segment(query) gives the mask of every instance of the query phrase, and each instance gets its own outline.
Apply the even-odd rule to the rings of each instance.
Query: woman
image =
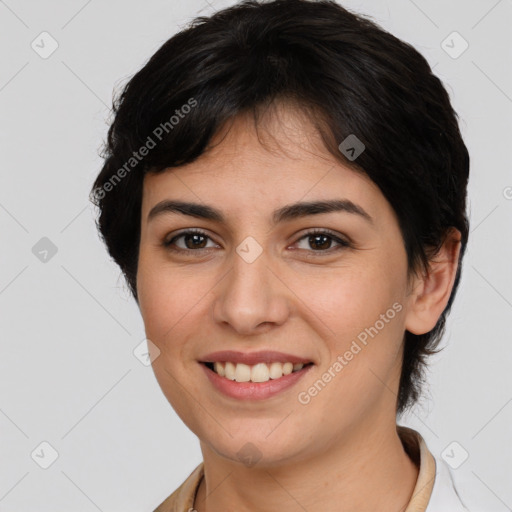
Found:
[[[196,21],[165,43],[127,85],[116,104],[102,170],[93,185],[93,200],[100,209],[98,226],[112,257],[120,266],[143,316],[153,368],[162,390],[175,411],[199,439],[204,460],[175,492],[158,505],[156,511],[280,510],[450,512],[467,510],[452,484],[447,464],[433,456],[419,432],[396,424],[399,416],[419,399],[427,357],[435,352],[457,289],[468,236],[466,205],[469,158],[447,92],[420,53],[374,24],[329,1],[279,0],[268,2],[248,1]]]

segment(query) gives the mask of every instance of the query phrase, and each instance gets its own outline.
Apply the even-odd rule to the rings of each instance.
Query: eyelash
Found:
[[[333,232],[327,229],[312,229],[301,236],[295,243],[314,235],[324,235],[339,244],[338,247],[332,248],[325,250],[310,250],[312,257],[321,256],[324,254],[331,254],[352,246],[349,242],[340,238]],[[168,241],[164,240],[162,245],[168,250],[177,253],[192,253],[197,252],[199,257],[203,251],[208,251],[213,248],[191,249],[185,249],[172,247],[176,240],[187,235],[195,235],[193,234],[201,235],[211,240],[211,238],[204,231],[197,229],[190,229],[180,233]]]

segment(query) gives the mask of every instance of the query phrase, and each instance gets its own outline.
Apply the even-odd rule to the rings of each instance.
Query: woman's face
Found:
[[[143,193],[140,249],[137,282],[139,304],[148,339],[160,349],[152,367],[165,396],[187,426],[199,437],[204,448],[234,461],[249,455],[269,465],[313,456],[343,442],[356,430],[360,433],[389,421],[394,426],[396,396],[400,376],[402,341],[408,314],[407,260],[402,237],[392,208],[373,182],[339,163],[327,151],[307,119],[290,109],[280,109],[280,124],[271,116],[259,128],[260,143],[251,118],[238,117],[223,140],[220,134],[214,140],[220,144],[189,165],[146,176]],[[237,356],[208,356],[217,351],[236,351],[243,355],[269,351],[285,353],[263,356],[258,367],[227,364],[239,379],[266,380],[270,371],[275,378],[256,383],[234,381],[213,373],[203,361],[236,362]],[[302,202],[348,201],[356,207],[302,216],[298,207],[277,218],[275,212]],[[188,215],[168,208],[151,209],[165,201],[191,202],[216,211],[223,220]],[[312,363],[296,373],[277,378],[290,367],[270,364],[294,360]],[[190,229],[199,230],[201,234],[185,234]],[[329,233],[307,235],[312,230]]]

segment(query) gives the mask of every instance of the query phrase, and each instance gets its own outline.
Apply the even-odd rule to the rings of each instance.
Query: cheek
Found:
[[[187,292],[188,288],[184,286],[182,280],[176,278],[180,273],[165,268],[163,264],[141,250],[137,278],[137,287],[140,309],[145,326],[147,337],[160,347],[172,336],[179,321],[192,306],[188,298],[191,294]]]
[[[328,331],[336,334],[336,345],[332,348],[343,349],[344,345],[366,328],[374,325],[381,315],[391,309],[385,320],[389,320],[391,316],[395,319],[396,308],[392,309],[394,302],[401,303],[404,293],[404,279],[397,270],[391,266],[384,268],[376,263],[367,265],[343,269],[343,271],[333,272],[321,279],[310,280],[303,276],[296,281],[298,286],[297,293],[312,310]],[[388,321],[386,325],[386,330],[393,324],[400,324],[395,321]]]
[[[137,282],[140,309],[144,324],[147,338],[159,348],[159,355],[152,361],[152,367],[163,393],[183,420],[189,422],[190,406],[188,394],[183,392],[184,387],[191,393],[197,395],[199,391],[194,382],[190,382],[188,371],[183,364],[183,360],[190,360],[188,339],[205,314],[201,307],[192,276],[184,277],[182,273],[165,268],[165,264],[140,252]]]
[[[210,309],[208,301],[209,291],[214,288],[216,281],[212,272],[208,274],[212,277],[198,276],[196,269],[177,268],[166,263],[148,252],[140,251],[137,284],[140,310],[144,323],[147,338],[151,340],[160,350],[164,357],[157,363],[161,364],[165,361],[166,366],[172,367],[178,372],[178,362],[191,359],[190,351],[194,348],[194,343],[187,342],[192,338],[201,335],[201,326],[206,325],[209,320]]]
[[[329,337],[325,339],[328,351],[317,376],[306,385],[313,386],[318,378],[331,382],[316,400],[317,407],[331,410],[333,402],[339,405],[338,412],[332,414],[333,424],[343,424],[371,409],[383,396],[390,395],[387,399],[391,399],[393,395],[389,391],[394,385],[399,372],[401,350],[404,326],[402,295],[402,284],[390,274],[383,274],[376,266],[374,270],[367,268],[359,273],[345,274],[337,280],[330,281],[328,294],[318,292],[310,296],[309,302],[323,322],[329,329]]]

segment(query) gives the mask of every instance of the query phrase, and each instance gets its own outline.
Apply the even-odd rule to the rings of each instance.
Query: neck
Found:
[[[325,451],[310,458],[279,466],[257,464],[250,468],[240,463],[220,456],[202,444],[204,464],[204,476],[199,487],[194,506],[196,512],[208,512],[222,510],[235,510],[239,512],[264,512],[277,509],[283,512],[296,511],[301,508],[310,512],[357,512],[373,510],[388,511],[404,511],[411,498],[418,475],[418,469],[405,451],[393,421],[388,425],[377,424],[378,428],[356,429],[349,435],[345,432],[342,439],[333,439]]]

